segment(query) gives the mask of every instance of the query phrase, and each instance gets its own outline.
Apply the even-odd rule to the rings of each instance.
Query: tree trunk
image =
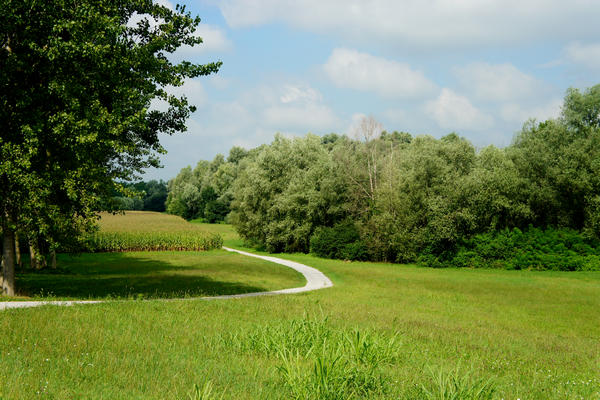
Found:
[[[20,249],[20,245],[18,235],[15,231],[15,259],[16,265],[20,268],[18,269],[22,269],[22,262]]]
[[[51,267],[52,269],[56,269],[57,267],[57,261],[56,252],[53,248],[50,253],[51,257]]]
[[[40,269],[44,269],[47,268],[47,255],[42,253],[42,251],[39,251],[39,255],[40,261],[38,265],[39,270]],[[39,247],[38,248],[39,250]]]
[[[14,232],[8,228],[3,229],[3,270],[2,293],[8,296],[14,296],[15,292],[15,272],[14,265],[15,255],[14,242],[15,244]]]
[[[36,250],[34,244],[33,240],[30,240],[29,244],[30,260],[30,268],[33,269],[37,269],[38,267]]]
[[[3,285],[4,267],[4,259],[3,255],[4,254],[0,255],[0,293],[1,295]]]

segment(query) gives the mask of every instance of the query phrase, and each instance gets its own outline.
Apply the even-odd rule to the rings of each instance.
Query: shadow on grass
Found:
[[[264,287],[250,285],[240,282],[228,282],[216,280],[208,276],[211,273],[198,268],[175,266],[169,263],[150,258],[127,255],[122,253],[104,253],[100,254],[85,254],[81,256],[64,256],[59,271],[41,271],[35,272],[28,270],[16,273],[16,285],[20,295],[36,298],[81,299],[132,298],[173,298],[222,295],[266,291]]]

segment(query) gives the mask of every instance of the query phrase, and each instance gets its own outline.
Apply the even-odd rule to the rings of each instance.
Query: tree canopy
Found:
[[[184,80],[217,72],[221,63],[199,65],[188,62],[172,63],[167,55],[183,45],[197,45],[203,40],[193,34],[201,19],[192,16],[180,5],[173,10],[147,0],[58,0],[49,2],[30,0],[0,0],[3,12],[0,16],[0,122],[3,128],[0,138],[0,217],[4,241],[5,292],[11,293],[11,243],[17,230],[30,238],[42,236],[54,247],[74,236],[92,220],[102,199],[111,194],[117,180],[130,180],[146,167],[158,165],[157,155],[164,151],[159,142],[159,135],[185,131],[185,119],[195,110],[186,98],[169,95],[165,87],[182,85]],[[161,99],[169,105],[164,112],[149,108],[152,99]]]
[[[244,239],[270,251],[312,251],[322,255],[348,258],[409,262],[425,260],[425,264],[441,266],[459,252],[462,258],[460,265],[480,265],[458,249],[470,240],[473,248],[482,248],[474,237],[479,235],[488,241],[498,232],[499,242],[489,248],[507,248],[506,243],[526,237],[539,244],[544,241],[544,229],[570,229],[583,236],[569,241],[570,245],[578,241],[579,250],[568,248],[563,266],[571,262],[586,240],[593,242],[600,237],[600,85],[583,91],[572,89],[567,91],[560,118],[539,122],[529,120],[507,148],[491,146],[478,150],[467,140],[454,132],[438,139],[427,135],[413,136],[404,132],[386,132],[372,117],[363,120],[353,138],[332,133],[319,138],[310,134],[302,138],[288,139],[278,134],[272,143],[251,150],[243,160],[234,166],[235,172],[221,191],[231,194],[231,211],[229,218]],[[202,167],[207,170],[209,162],[200,162],[194,171],[184,170],[170,184],[170,197],[180,192],[182,210],[189,210],[201,203],[199,191],[187,185]],[[561,232],[547,235],[557,242],[574,234]],[[522,265],[534,265],[537,261],[530,259]],[[580,260],[577,265],[590,264]]]

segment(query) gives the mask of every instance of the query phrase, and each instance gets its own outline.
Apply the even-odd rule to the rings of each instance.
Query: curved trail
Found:
[[[305,278],[307,282],[305,286],[293,288],[270,291],[217,296],[182,299],[164,299],[165,301],[184,300],[192,300],[196,299],[207,300],[230,299],[239,298],[274,295],[298,293],[316,290],[333,286],[333,284],[330,279],[318,270],[300,263],[269,256],[262,256],[230,248],[223,247],[224,250],[241,254],[247,256],[258,258],[275,263],[280,264],[293,269],[302,274]],[[35,307],[45,305],[70,306],[76,304],[93,304],[107,302],[102,300],[75,300],[73,301],[28,301],[0,302],[0,310],[12,308],[20,308]]]

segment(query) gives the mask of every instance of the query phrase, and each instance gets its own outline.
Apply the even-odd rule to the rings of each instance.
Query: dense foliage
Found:
[[[123,186],[128,192],[129,196],[118,195],[116,192],[111,201],[111,207],[120,210],[128,210],[149,211],[164,212],[166,209],[165,204],[167,197],[167,184],[162,181],[151,180],[147,182],[141,182],[125,184]]]
[[[318,256],[328,258],[350,260],[364,260],[368,259],[368,254],[366,245],[361,241],[359,232],[354,223],[350,220],[340,222],[333,227],[318,227],[315,231],[310,240],[310,248],[311,252]]]
[[[200,161],[194,169],[186,167],[172,180],[168,184],[168,196],[166,200],[166,209],[169,213],[180,216],[189,220],[199,218],[211,223],[223,221],[230,211],[230,205],[233,197],[232,184],[237,176],[239,162],[248,155],[248,151],[238,147],[233,147],[226,161],[223,155],[217,155],[212,162]]]
[[[104,199],[112,194],[116,180],[128,181],[145,168],[159,164],[156,155],[164,151],[159,142],[159,134],[172,134],[186,130],[185,121],[195,108],[183,97],[169,95],[164,89],[168,86],[181,86],[185,79],[211,74],[219,69],[220,63],[199,65],[184,61],[174,64],[167,56],[183,45],[195,46],[203,41],[194,34],[200,18],[191,16],[182,6],[172,9],[149,0],[60,0],[46,1],[24,0],[1,0],[0,30],[0,122],[3,128],[0,138],[0,222],[4,240],[4,292],[14,293],[14,269],[15,233],[19,233],[35,246],[42,240],[51,250],[81,238],[80,232],[89,226]],[[163,100],[167,105],[163,112],[150,107],[151,100]]]
[[[422,254],[418,260],[425,265],[433,267],[441,267],[450,266],[455,267],[488,268],[547,270],[575,271],[588,270],[600,270],[600,241],[596,238],[587,237],[576,231],[568,229],[543,229],[531,227],[525,231],[516,228],[479,234],[460,241],[457,246],[457,251],[449,255],[447,259],[431,254]]]
[[[540,122],[528,121],[506,149],[489,146],[478,151],[469,141],[453,133],[438,139],[428,136],[413,136],[404,132],[384,132],[374,119],[366,117],[358,127],[353,138],[331,134],[321,138],[313,135],[291,139],[278,135],[272,143],[250,151],[240,163],[231,166],[230,178],[216,193],[228,195],[229,219],[244,239],[269,251],[310,252],[330,258],[379,260],[397,262],[420,262],[427,265],[483,266],[488,264],[509,268],[594,269],[595,253],[582,253],[557,239],[567,236],[582,243],[600,236],[600,89],[599,85],[582,92],[573,88],[567,91],[560,118]],[[185,169],[169,184],[171,204],[166,210],[188,218],[202,216],[207,204],[201,195],[218,169],[214,164],[225,165],[222,156],[211,163],[201,161],[195,170]],[[505,233],[525,232],[524,243],[532,243],[531,247],[507,246],[504,255],[498,259],[480,255],[477,259],[464,254],[487,252],[484,248],[470,243],[505,241]],[[554,244],[549,247],[544,243],[543,235]],[[573,253],[560,253],[563,245]],[[527,260],[520,256],[530,252]]]

